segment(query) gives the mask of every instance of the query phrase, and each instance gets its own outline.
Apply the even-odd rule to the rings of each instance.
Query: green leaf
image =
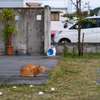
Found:
[[[4,36],[3,40],[6,41],[6,39],[7,39],[9,34],[13,34],[17,35],[17,31],[18,32],[13,24],[10,23],[13,22],[15,20],[15,16],[14,16],[16,12],[17,11],[12,10],[14,9],[3,8],[1,20],[2,22],[6,22],[6,24],[3,30],[2,36],[3,35]],[[9,41],[10,41],[10,40],[9,39]]]

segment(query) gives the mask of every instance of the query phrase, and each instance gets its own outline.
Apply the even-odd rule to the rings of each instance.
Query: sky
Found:
[[[43,3],[42,6],[46,5],[50,5],[52,7],[67,7],[67,0],[26,0],[26,2],[36,2]],[[97,7],[100,7],[100,3],[99,2],[100,0],[82,0],[82,5],[86,6],[85,5],[85,3],[89,2],[90,9],[93,9]],[[76,2],[76,0],[72,0],[75,2]],[[74,9],[74,7],[71,8]]]

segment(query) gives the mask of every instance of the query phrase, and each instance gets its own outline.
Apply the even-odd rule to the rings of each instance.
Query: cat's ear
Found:
[[[37,66],[40,67],[40,66],[41,65]]]

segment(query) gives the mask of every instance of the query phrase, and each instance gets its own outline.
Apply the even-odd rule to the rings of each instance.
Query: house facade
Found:
[[[63,14],[67,13],[67,8],[51,8],[51,29],[52,31],[56,31],[63,28],[64,22],[64,21],[68,19],[60,16],[64,15]],[[53,34],[53,33],[52,32],[52,34]]]
[[[51,8],[51,38],[53,42],[53,39],[54,35],[57,30],[60,30],[64,28],[64,27],[65,22],[64,24],[65,20],[67,20],[67,18],[61,17],[63,14],[67,13],[68,9],[67,11],[67,8]]]
[[[16,35],[12,34],[12,39],[13,53],[15,53],[16,55],[16,51],[18,51],[17,53],[20,54],[24,53],[25,55],[25,53],[30,54],[45,54],[50,46],[51,44],[51,34],[50,36],[51,29],[50,31],[51,23],[51,18],[50,14],[51,12],[51,8],[48,6],[44,6],[46,7],[37,8],[39,7],[33,8],[13,8],[17,13],[15,15],[15,19],[14,23],[16,28],[18,32],[18,36],[14,36]],[[5,54],[6,54],[6,44],[3,40],[3,34],[2,36],[3,30],[1,30],[5,27],[5,23],[0,20],[0,55]],[[0,12],[2,11],[2,8],[0,8]],[[0,19],[2,15],[0,13],[0,17]]]
[[[59,30],[63,29],[64,27],[64,21],[68,19],[66,18],[64,18],[60,16],[66,13],[70,13],[72,11],[71,2],[72,1],[66,0],[64,0],[68,2],[65,2],[66,4],[67,5],[63,8],[59,7],[60,8],[56,7],[51,7],[51,36],[53,40],[53,37],[56,31]],[[47,4],[48,1],[46,1],[44,2],[43,0],[41,4],[41,1],[38,1],[38,4],[37,1],[31,2],[26,2],[26,0],[2,0],[1,2],[0,0],[0,5],[1,9],[3,7],[16,7],[14,8],[19,7],[27,7],[31,8],[38,7],[43,7],[41,6],[42,4],[43,2],[43,5]],[[54,2],[53,0],[52,2]],[[64,2],[64,1],[61,1],[63,2]]]
[[[10,7],[27,7],[26,2],[26,0],[0,0],[0,8],[2,8],[7,7],[5,8]]]

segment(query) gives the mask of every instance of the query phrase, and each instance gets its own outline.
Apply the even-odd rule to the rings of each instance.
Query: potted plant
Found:
[[[2,35],[5,37],[3,39],[6,43],[6,51],[8,55],[12,55],[13,51],[12,40],[12,34],[13,34],[17,35],[17,31],[13,23],[14,19],[15,21],[15,17],[14,14],[15,16],[15,11],[13,9],[3,8],[3,10],[1,18],[2,21],[5,22],[5,27],[4,27]]]

